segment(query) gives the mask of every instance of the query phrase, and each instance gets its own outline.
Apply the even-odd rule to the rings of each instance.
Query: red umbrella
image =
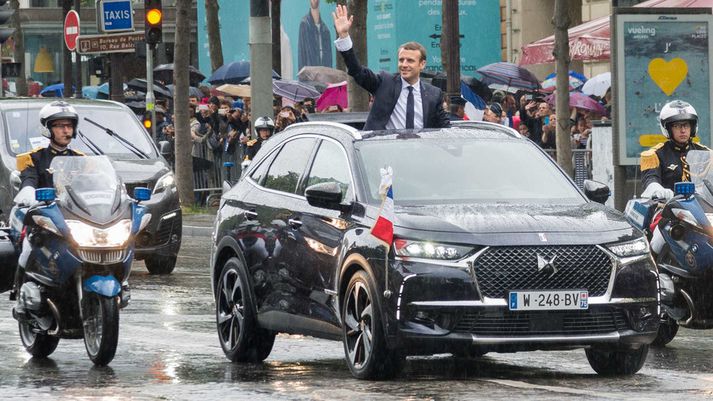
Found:
[[[333,105],[339,105],[345,110],[348,106],[347,85],[347,81],[334,84],[330,84],[316,101],[316,110],[321,111]]]
[[[569,29],[568,31],[570,54],[572,60],[593,61],[610,60],[610,16],[605,16],[582,24]],[[543,64],[556,62],[553,55],[554,45],[554,34],[526,45],[522,47],[522,57],[520,65]],[[659,7],[686,8],[696,7],[705,8],[713,8],[713,0],[650,0],[633,6],[646,8]]]
[[[580,92],[569,92],[569,106],[579,108],[577,109],[589,110],[601,115],[606,115],[606,109],[599,103],[595,100],[584,94]],[[555,93],[546,97],[547,102],[554,106],[556,103],[556,93]]]

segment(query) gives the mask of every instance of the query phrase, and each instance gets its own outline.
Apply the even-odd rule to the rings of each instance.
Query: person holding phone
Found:
[[[290,106],[283,106],[278,113],[275,124],[275,133],[280,132],[290,125],[295,123],[297,121],[295,109]]]
[[[521,102],[523,106],[520,111],[521,122],[526,124],[531,135],[530,138],[539,145],[542,145],[543,128],[548,125],[549,121],[545,122],[546,117],[548,120],[551,113],[552,112],[548,103],[542,97],[533,96],[532,100],[525,102]]]

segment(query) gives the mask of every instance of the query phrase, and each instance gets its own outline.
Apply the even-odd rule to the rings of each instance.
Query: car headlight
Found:
[[[116,247],[123,246],[129,240],[131,229],[131,220],[125,219],[105,229],[94,227],[80,221],[74,220],[67,220],[66,223],[70,230],[71,235],[79,247]]]
[[[163,192],[167,190],[175,189],[175,180],[173,172],[169,172],[158,179],[155,186],[154,185],[153,194],[157,194]]]
[[[607,245],[608,249],[615,254],[620,257],[628,257],[640,255],[643,255],[649,252],[649,246],[648,242],[644,236],[635,240],[617,244]]]
[[[456,260],[460,259],[472,251],[472,247],[453,245],[422,241],[416,241],[400,239],[394,239],[394,251],[397,256],[447,260]]]

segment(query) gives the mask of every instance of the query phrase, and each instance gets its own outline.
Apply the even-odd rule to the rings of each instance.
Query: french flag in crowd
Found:
[[[465,82],[461,81],[460,83],[461,91],[461,97],[466,100],[465,110],[465,114],[468,120],[481,121],[483,116],[486,105],[485,101],[475,93],[472,90]]]
[[[379,189],[379,193],[382,198],[382,205],[377,219],[374,225],[371,229],[371,234],[381,241],[385,242],[390,247],[393,240],[394,224],[395,219],[393,193],[392,185],[393,175],[392,167],[389,167],[380,169],[381,177],[381,181]]]

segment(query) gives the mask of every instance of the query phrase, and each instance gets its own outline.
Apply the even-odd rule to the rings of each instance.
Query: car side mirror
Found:
[[[159,141],[158,146],[159,144],[159,151],[162,156],[167,159],[173,154],[173,150],[170,142],[166,141]]]
[[[592,201],[597,202],[603,204],[607,201],[611,194],[611,192],[608,186],[602,183],[596,181],[590,180],[584,180],[584,192],[588,199]]]
[[[15,193],[19,192],[21,183],[20,172],[17,170],[13,170],[10,175],[10,181],[11,185],[15,192]]]
[[[337,182],[331,181],[312,185],[306,188],[305,195],[309,204],[313,206],[323,208],[335,210],[342,210],[343,206],[341,205],[342,197],[343,197],[340,186]]]

